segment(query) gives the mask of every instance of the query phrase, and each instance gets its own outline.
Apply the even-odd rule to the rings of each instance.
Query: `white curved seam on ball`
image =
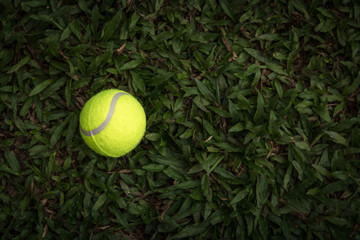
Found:
[[[102,130],[106,129],[105,128],[109,123],[114,113],[116,104],[118,99],[123,95],[127,95],[127,93],[121,92],[119,92],[114,95],[111,101],[110,108],[107,114],[106,118],[97,128],[87,131],[80,127],[81,132],[86,136],[93,136],[99,134]]]

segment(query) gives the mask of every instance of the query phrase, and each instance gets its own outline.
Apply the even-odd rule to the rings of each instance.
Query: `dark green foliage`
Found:
[[[146,1],[108,0],[102,1],[0,0],[0,236],[4,239],[304,239],[359,239],[360,129],[359,115],[360,99],[360,4],[355,0],[290,0],[266,1],[238,0]],[[143,140],[134,151],[119,159],[108,159],[97,155],[84,144],[78,131],[78,117],[84,102],[94,94],[106,88],[118,88],[131,92],[142,102],[147,114],[147,131]]]

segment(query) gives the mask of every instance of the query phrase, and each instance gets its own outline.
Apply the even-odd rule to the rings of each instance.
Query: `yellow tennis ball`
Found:
[[[111,157],[119,157],[124,155],[134,149],[139,143],[144,135],[146,127],[146,116],[143,108],[139,102],[129,93],[115,89],[108,89],[110,90],[105,90],[95,95],[86,102],[80,114],[80,132],[82,137],[87,145],[98,154]]]

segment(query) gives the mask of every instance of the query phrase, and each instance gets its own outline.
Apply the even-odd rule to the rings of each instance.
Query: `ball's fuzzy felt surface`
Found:
[[[130,94],[116,89],[108,89],[110,90],[105,90],[95,95],[86,102],[80,114],[80,133],[86,144],[94,151],[101,155],[112,157],[119,157],[124,155],[134,149],[141,140],[144,135],[146,127],[146,116],[143,108],[139,102]]]

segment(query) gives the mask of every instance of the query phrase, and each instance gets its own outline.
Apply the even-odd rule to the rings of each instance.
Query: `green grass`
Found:
[[[256,0],[206,0],[179,1],[147,0],[143,1],[111,0],[70,1],[66,0],[1,0],[0,8],[0,239],[274,239],[359,239],[360,203],[360,123],[359,118],[360,96],[360,3],[356,0]],[[147,116],[147,129],[144,139],[134,151],[118,159],[101,157],[89,149],[82,140],[78,128],[79,113],[86,100],[100,91],[109,88],[116,88],[131,92],[144,106]]]

